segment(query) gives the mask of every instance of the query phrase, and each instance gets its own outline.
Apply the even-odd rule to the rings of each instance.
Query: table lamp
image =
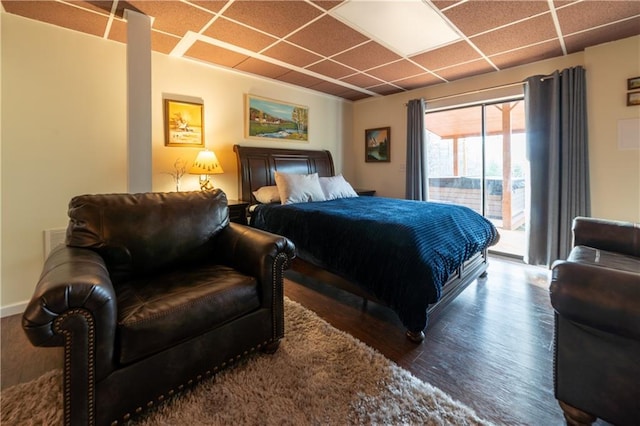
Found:
[[[209,190],[214,188],[209,176],[213,174],[220,174],[224,172],[214,152],[206,149],[199,152],[189,172],[191,174],[199,174],[199,182],[201,190]]]

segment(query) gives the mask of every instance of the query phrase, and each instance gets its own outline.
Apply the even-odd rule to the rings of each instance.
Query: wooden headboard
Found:
[[[319,176],[334,176],[335,172],[332,156],[328,150],[306,150],[252,147],[234,145],[238,165],[239,193],[239,200],[255,203],[255,199],[252,192],[263,186],[275,185],[274,172],[309,174],[317,172]]]

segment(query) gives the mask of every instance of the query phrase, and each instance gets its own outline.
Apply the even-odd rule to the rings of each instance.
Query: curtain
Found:
[[[557,259],[566,259],[572,244],[572,223],[574,216],[590,216],[589,173],[585,71],[580,66],[553,73],[549,76],[534,76],[527,79],[525,86],[525,110],[527,155],[530,167],[529,218],[527,232],[528,241],[525,260],[528,264],[549,266]]]
[[[426,133],[425,122],[426,104],[424,99],[415,99],[409,101],[407,107],[407,143],[406,166],[406,199],[424,201],[428,200],[427,170],[425,152],[426,150]]]

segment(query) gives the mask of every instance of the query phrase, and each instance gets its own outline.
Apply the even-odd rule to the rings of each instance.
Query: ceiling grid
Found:
[[[373,96],[382,96],[459,79],[577,52],[590,46],[640,34],[640,1],[630,0],[605,1],[561,0],[520,1],[446,0],[393,0],[368,3],[370,14],[355,13],[356,18],[341,16],[341,8],[362,7],[349,1],[303,0],[155,1],[151,0],[85,1],[31,1],[1,0],[5,12],[120,42],[126,43],[126,23],[123,18],[124,9],[129,8],[153,17],[152,50],[287,83],[355,101]],[[414,48],[415,32],[407,48],[393,46],[396,40],[382,40],[390,35],[376,34],[381,21],[373,6],[382,7],[389,16],[405,8],[416,15],[418,10],[435,15],[434,24],[415,22],[415,16],[405,19],[415,25],[391,25],[392,33],[421,26],[425,41],[438,44],[413,53],[402,53]],[[456,34],[456,41],[429,40],[430,31],[439,19]],[[351,22],[361,16],[371,16],[369,21]],[[394,16],[395,22],[406,22]]]

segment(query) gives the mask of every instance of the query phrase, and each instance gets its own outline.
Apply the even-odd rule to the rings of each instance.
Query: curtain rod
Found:
[[[442,96],[426,100],[426,102],[432,102],[456,97],[460,96],[473,94],[480,93],[487,91],[515,86],[524,84],[528,84],[526,80],[525,81],[513,82],[481,89],[474,90],[455,94]],[[551,75],[541,76],[541,82],[549,78],[553,77],[552,73]],[[409,104],[405,103],[404,105],[406,106]]]
[[[442,96],[426,100],[426,102],[432,102],[456,97],[460,96],[473,94],[480,93],[487,91],[515,86],[525,84],[525,82],[513,82],[505,84],[494,86],[486,88],[473,90],[471,91],[463,92],[455,94]],[[406,106],[409,104],[405,103],[404,105]]]

